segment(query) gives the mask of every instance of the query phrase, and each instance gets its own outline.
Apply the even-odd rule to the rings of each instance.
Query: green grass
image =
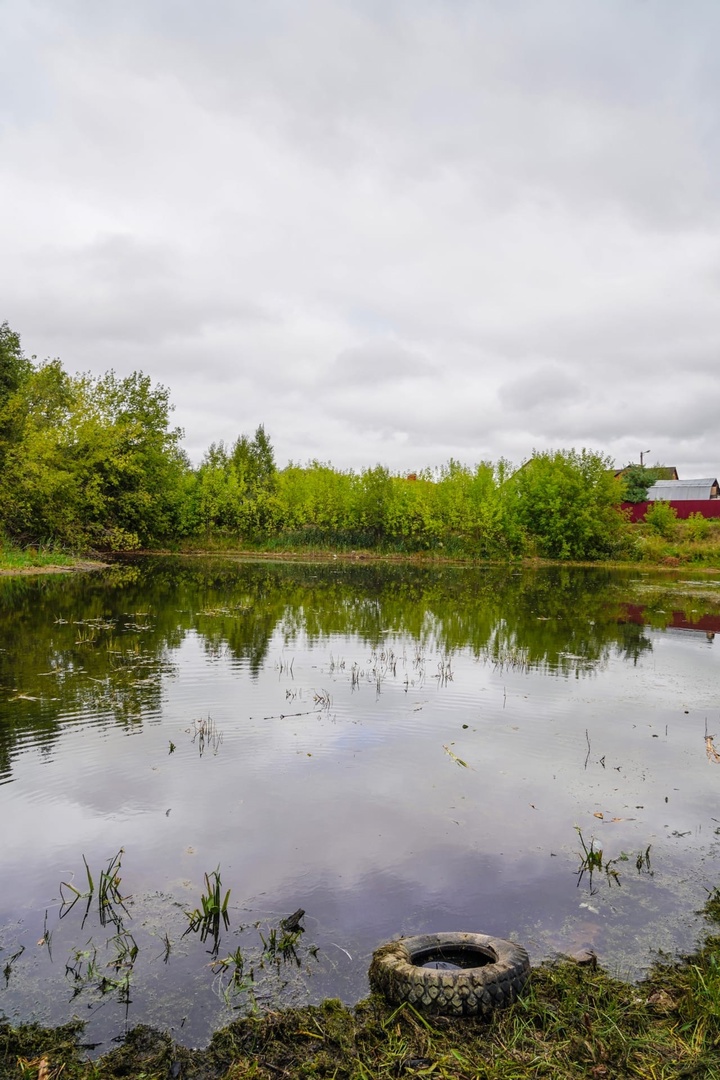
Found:
[[[49,548],[43,547],[32,547],[22,548],[0,539],[0,571],[19,571],[50,566],[71,567],[75,561],[72,557]]]
[[[671,522],[665,531],[661,532],[648,523],[640,522],[631,526],[632,550],[631,557],[641,562],[667,566],[683,565],[720,568],[720,519],[690,519]]]

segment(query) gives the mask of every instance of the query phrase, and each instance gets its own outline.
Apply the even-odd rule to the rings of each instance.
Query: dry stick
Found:
[[[587,766],[591,751],[591,745],[589,737],[588,731],[586,728],[586,737],[588,749],[584,765],[584,769],[587,769]]]
[[[311,715],[316,713],[320,710],[315,709],[288,714],[280,714],[263,717],[263,720],[277,719],[281,719],[306,715]]]

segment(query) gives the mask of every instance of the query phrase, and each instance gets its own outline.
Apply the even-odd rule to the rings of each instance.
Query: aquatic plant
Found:
[[[123,913],[128,913],[124,903],[128,898],[123,898],[120,892],[120,886],[121,880],[119,872],[121,867],[121,860],[125,850],[121,847],[117,854],[109,860],[107,869],[100,873],[98,892],[99,913],[101,925],[105,926],[108,919],[118,924],[122,921],[118,909],[121,909]]]
[[[293,960],[299,967],[301,962],[296,947],[304,931],[303,927],[282,919],[278,927],[272,926],[267,928],[265,934],[258,928],[258,932],[263,945],[263,958],[278,964],[282,961]]]
[[[48,925],[48,912],[46,908],[44,917],[43,934],[42,938],[38,942],[39,947],[43,945],[47,948],[49,958],[52,962],[52,941],[53,931],[49,930]]]
[[[210,966],[216,976],[214,988],[219,997],[228,1005],[235,1005],[238,996],[250,994],[254,986],[255,975],[253,966],[245,971],[245,958],[239,945],[233,952],[222,958],[216,958]],[[255,1003],[253,996],[251,1003],[254,1011]],[[229,978],[224,978],[229,971]]]
[[[120,848],[118,852],[109,860],[107,868],[100,872],[98,887],[98,912],[101,924],[105,926],[108,920],[118,924],[122,922],[122,913],[127,914],[125,903],[130,897],[123,897],[120,892],[121,877],[119,872],[124,849]],[[83,853],[82,857],[88,885],[87,891],[82,892],[70,882],[64,881],[60,883],[61,906],[60,911],[60,918],[64,918],[74,907],[78,900],[87,899],[85,911],[83,918],[83,925],[88,915],[95,892],[95,883],[87,861]],[[73,898],[68,898],[63,890],[69,890]]]
[[[216,756],[223,739],[222,733],[217,727],[214,720],[209,716],[205,718],[193,721],[192,729],[187,729],[193,732],[191,740],[193,744],[197,743],[200,757],[208,746]]]
[[[205,942],[209,937],[213,942],[212,954],[217,955],[221,930],[221,922],[225,929],[229,929],[229,918],[227,911],[231,890],[227,889],[223,899],[220,869],[219,865],[213,872],[204,875],[206,890],[201,896],[201,907],[184,913],[190,922],[183,936],[191,932],[199,932],[201,941]]]
[[[5,979],[5,985],[8,986],[10,977],[15,963],[23,953],[25,950],[25,946],[21,944],[21,947],[6,960],[3,969],[3,975]]]
[[[604,871],[609,884],[613,882],[620,885],[619,874],[615,866],[617,859],[609,860],[603,860],[603,848],[595,848],[595,839],[591,838],[589,847],[586,843],[580,827],[575,825],[575,829],[578,834],[582,848],[580,855],[581,862],[578,868],[577,886],[579,886],[585,874],[588,874],[590,891],[593,892],[593,874],[597,871]]]
[[[71,982],[73,998],[77,996],[91,983],[102,981],[102,972],[97,961],[97,949],[91,938],[86,944],[85,948],[75,948],[65,966],[65,977]]]
[[[83,853],[82,857],[86,873],[88,888],[86,892],[82,892],[70,882],[61,881],[59,888],[61,900],[61,906],[59,916],[61,919],[73,909],[78,900],[83,899],[87,899],[87,903],[83,920],[83,924],[87,917],[94,893],[95,887],[93,878],[88,863]],[[63,891],[65,888],[73,894],[72,899],[68,899]]]

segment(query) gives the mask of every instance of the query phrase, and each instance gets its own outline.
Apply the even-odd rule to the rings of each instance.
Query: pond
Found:
[[[97,574],[0,580],[0,1011],[13,1020],[86,1020],[85,1041],[98,1052],[140,1021],[169,1029],[179,1042],[198,1046],[236,1013],[337,996],[350,1004],[365,995],[371,951],[396,935],[463,930],[515,938],[535,961],[591,946],[609,971],[631,979],[641,976],[658,950],[691,950],[702,928],[696,913],[718,881],[720,742],[718,586],[678,573],[665,577],[600,569],[502,569],[153,558],[119,563]]]

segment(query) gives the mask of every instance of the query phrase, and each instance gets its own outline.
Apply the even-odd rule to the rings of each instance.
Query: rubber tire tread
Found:
[[[392,1003],[399,1004],[406,1001],[424,1011],[453,1016],[488,1016],[497,1008],[507,1006],[517,999],[527,983],[530,973],[530,964],[527,951],[516,943],[482,934],[453,932],[444,934],[425,935],[403,938],[382,946],[374,952],[369,972],[370,983],[373,990],[382,994]],[[495,961],[481,966],[454,970],[435,969],[416,966],[413,958],[432,950],[451,947],[457,949],[463,946],[479,947],[495,956]]]

